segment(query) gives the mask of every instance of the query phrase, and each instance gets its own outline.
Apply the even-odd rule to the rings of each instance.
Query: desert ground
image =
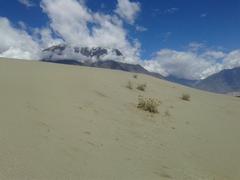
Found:
[[[102,69],[54,64],[35,61],[24,61],[0,58],[0,179],[5,180],[163,180],[167,179],[182,180],[240,180],[240,98],[210,93],[192,89],[152,77],[139,74],[135,79],[132,73]],[[159,113],[154,114],[137,108],[139,94],[144,97],[160,99]],[[147,83],[146,91],[138,91],[135,86],[142,83]],[[180,98],[183,93],[191,95],[190,101],[185,101]],[[126,88],[128,81],[132,81],[133,89]]]

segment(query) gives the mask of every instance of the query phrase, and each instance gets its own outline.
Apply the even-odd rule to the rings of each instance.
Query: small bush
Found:
[[[185,101],[190,101],[190,95],[188,94],[182,94],[181,99]]]
[[[141,91],[145,91],[147,86],[146,84],[139,84],[137,87],[137,89]]]
[[[133,90],[131,89],[133,89],[133,85],[131,81],[128,81],[127,86],[126,84],[126,88]]]
[[[138,102],[137,108],[141,109],[145,111],[147,111],[151,113],[158,113],[158,106],[160,105],[160,101],[156,99],[151,98],[147,98],[139,97]]]
[[[164,113],[165,118],[166,117],[170,117],[171,114],[170,114],[169,110],[166,110]]]
[[[135,74],[134,73],[133,78],[137,79],[139,77],[137,76],[139,75]]]

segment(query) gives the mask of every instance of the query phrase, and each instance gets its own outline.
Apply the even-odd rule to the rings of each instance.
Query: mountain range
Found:
[[[94,48],[84,47],[72,46],[64,44],[60,44],[60,45],[53,46],[43,50],[42,53],[42,59],[54,61],[65,60],[70,60],[70,59],[75,61],[84,63],[86,64],[96,62],[100,60],[102,61],[107,60],[113,60],[123,62],[125,58],[121,52],[117,49],[112,48],[92,47]]]
[[[55,46],[43,50],[43,54],[42,61],[54,63],[58,63],[63,64],[84,66],[111,69],[116,70],[120,70],[129,72],[146,74],[154,77],[167,80],[176,83],[194,88],[212,92],[217,93],[239,94],[240,90],[240,67],[232,69],[228,69],[212,75],[202,80],[192,80],[184,79],[174,76],[169,76],[165,77],[158,73],[150,72],[138,64],[129,64],[123,62],[125,58],[121,51],[117,49],[109,48],[97,47],[93,48],[85,47],[74,47],[63,44]]]
[[[204,90],[217,93],[223,93],[240,92],[240,67],[238,67],[236,68],[223,70],[218,73],[212,75],[208,77],[207,78],[197,82],[193,87],[194,87],[198,89]]]
[[[152,76],[158,78],[162,79],[165,78],[161,75],[157,73],[148,71],[140,65],[138,64],[131,64],[122,62],[120,61],[124,61],[125,57],[123,55],[120,50],[116,49],[97,47],[93,48],[85,47],[73,47],[65,45],[57,45],[59,46],[54,46],[47,49],[43,50],[43,56],[42,61],[56,63],[72,65],[76,65],[92,67],[112,69],[115,70],[119,70],[136,73],[140,73]]]

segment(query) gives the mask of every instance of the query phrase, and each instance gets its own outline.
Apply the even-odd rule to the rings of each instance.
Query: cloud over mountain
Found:
[[[180,78],[191,79],[201,79],[221,69],[216,65],[217,64],[209,60],[209,61],[201,55],[191,52],[177,51],[169,49],[163,49],[156,53],[152,60],[144,62],[146,70],[157,72],[165,76],[172,75],[176,76]]]
[[[138,9],[139,3],[132,3],[128,1],[122,4],[122,0],[118,2],[116,9],[126,8],[129,11],[126,16],[121,18],[114,13],[107,14],[90,10],[86,5],[84,1],[72,0],[42,0],[40,4],[43,11],[49,18],[49,27],[39,28],[31,28],[30,32],[26,30],[14,27],[11,24],[7,18],[0,18],[1,28],[0,40],[5,42],[1,44],[0,56],[4,56],[31,59],[41,59],[40,51],[48,46],[55,45],[61,43],[66,43],[71,45],[75,45],[89,47],[93,47],[116,48],[121,50],[126,58],[124,59],[129,63],[137,63],[139,60],[140,42],[136,39],[129,40],[127,31],[124,26],[125,18],[132,21],[134,19],[136,12],[141,10]]]
[[[139,43],[137,42],[130,42],[127,36],[127,32],[123,24],[122,20],[115,15],[111,15],[92,11],[87,7],[83,1],[71,0],[66,1],[64,0],[42,0],[41,6],[43,10],[48,16],[50,20],[50,26],[53,31],[57,34],[67,43],[74,45],[84,46],[91,47],[97,47],[116,48],[121,50],[128,59],[126,60],[131,63],[136,63],[138,59]],[[126,4],[131,10],[132,3]]]
[[[224,69],[229,69],[240,66],[240,50],[236,50],[228,52],[217,51],[206,49],[200,51],[196,50],[196,45],[193,52],[191,48],[186,51],[179,51],[168,49],[163,49],[157,52],[154,57],[150,60],[143,62],[145,68],[150,71],[157,72],[165,76],[172,75],[180,78],[191,79],[191,80],[196,79],[203,79],[215,73],[219,72]]]

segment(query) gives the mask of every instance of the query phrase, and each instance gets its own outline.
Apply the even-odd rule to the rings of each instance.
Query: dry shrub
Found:
[[[139,77],[137,76],[139,75],[135,74],[134,73],[133,78],[137,79]]]
[[[139,84],[137,87],[137,89],[141,91],[145,91],[147,86],[146,84]]]
[[[127,86],[126,84],[126,88],[133,90],[131,89],[133,89],[133,85],[131,81],[128,81]]]
[[[151,98],[147,98],[139,97],[138,102],[137,108],[141,109],[145,111],[147,111],[151,113],[158,113],[158,106],[159,106],[161,102],[159,100]]]
[[[170,117],[171,115],[169,111],[170,110],[166,110],[164,113],[165,118],[166,117]]]
[[[190,97],[191,98],[189,94],[182,94],[181,99],[185,101],[190,101]]]

